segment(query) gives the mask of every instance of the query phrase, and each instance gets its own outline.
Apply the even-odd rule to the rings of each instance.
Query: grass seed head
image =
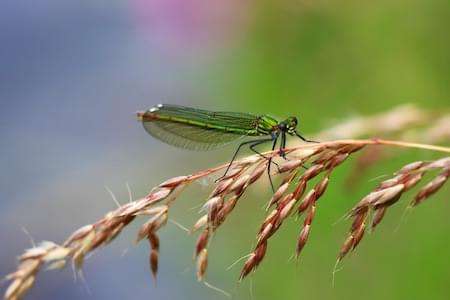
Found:
[[[32,286],[39,271],[45,266],[64,266],[66,261],[72,260],[76,270],[80,270],[86,256],[96,248],[106,245],[117,237],[125,227],[140,216],[146,216],[150,219],[140,227],[137,240],[147,239],[151,248],[148,260],[151,272],[155,278],[157,272],[160,246],[157,231],[167,222],[169,209],[182,191],[194,181],[224,170],[228,165],[224,165],[197,172],[191,175],[174,177],[162,183],[152,190],[146,197],[126,204],[110,212],[92,224],[84,226],[76,231],[60,246],[50,242],[42,243],[19,256],[19,263],[16,271],[6,276],[11,282],[5,294],[5,299],[12,300],[20,299]],[[282,177],[280,185],[268,204],[276,206],[265,219],[260,227],[255,248],[244,264],[239,278],[242,279],[259,266],[266,254],[269,240],[280,228],[284,220],[288,218],[294,208],[300,213],[307,212],[299,235],[297,239],[296,251],[297,257],[308,241],[313,220],[316,213],[316,203],[326,192],[332,172],[353,154],[368,145],[392,145],[450,152],[448,148],[431,145],[423,145],[396,141],[374,140],[350,140],[313,144],[305,144],[293,149],[285,149],[290,160],[281,164],[279,172],[274,175]],[[342,259],[348,252],[356,248],[363,239],[369,214],[374,215],[369,226],[373,229],[381,222],[388,208],[396,203],[405,192],[421,182],[428,172],[439,171],[438,175],[419,190],[410,206],[416,206],[441,189],[450,176],[450,156],[433,161],[417,161],[404,166],[391,178],[381,183],[352,208],[348,216],[353,219],[348,235],[339,252],[338,261]],[[198,219],[190,232],[203,229],[197,240],[195,252],[197,260],[197,277],[200,282],[204,279],[208,263],[208,243],[212,234],[232,212],[247,188],[257,181],[267,170],[268,161],[260,156],[255,155],[234,162],[226,177],[219,180],[202,208],[208,212]],[[325,173],[315,186],[303,198],[308,182],[321,173]],[[279,154],[277,150],[264,155],[274,157]],[[310,167],[305,171],[301,168],[305,164]]]

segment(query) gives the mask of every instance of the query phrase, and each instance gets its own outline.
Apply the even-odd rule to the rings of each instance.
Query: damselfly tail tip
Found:
[[[145,113],[144,111],[138,111],[136,112],[137,120],[139,121],[143,121]]]

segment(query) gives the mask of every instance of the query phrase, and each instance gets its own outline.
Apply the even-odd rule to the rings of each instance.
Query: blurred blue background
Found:
[[[450,2],[446,0],[428,1],[248,1],[233,0],[25,1],[4,0],[0,4],[0,131],[2,140],[0,154],[0,276],[15,269],[15,257],[31,244],[22,228],[26,228],[34,239],[61,242],[74,230],[97,219],[116,206],[104,187],[109,186],[121,203],[128,201],[127,182],[135,198],[144,195],[162,180],[228,161],[234,146],[215,152],[199,153],[180,150],[158,142],[147,135],[135,119],[135,111],[147,109],[159,103],[172,103],[215,110],[242,111],[279,116],[298,115],[301,120],[301,131],[307,136],[324,128],[333,120],[344,119],[350,115],[377,113],[402,103],[414,103],[422,107],[443,110],[449,107],[450,79]],[[363,242],[356,254],[347,259],[332,289],[331,274],[337,252],[349,225],[345,222],[332,226],[375,183],[365,181],[351,193],[340,187],[345,182],[337,177],[322,203],[311,239],[297,267],[290,260],[300,225],[289,221],[271,244],[267,257],[257,273],[240,285],[236,283],[239,267],[226,272],[225,267],[250,251],[258,225],[265,215],[261,209],[271,192],[251,191],[212,244],[208,278],[210,282],[232,293],[239,299],[333,299],[423,299],[448,299],[450,295],[448,197],[448,188],[412,215],[398,233],[392,235],[403,209],[392,210],[383,228]],[[91,295],[81,282],[74,283],[71,270],[41,273],[27,299],[226,299],[219,294],[196,282],[192,253],[196,237],[189,237],[171,223],[162,232],[161,260],[157,286],[153,284],[147,261],[148,244],[133,245],[136,224],[108,247],[97,251],[85,264],[84,273]],[[199,183],[182,198],[172,217],[186,225],[195,220],[196,210],[190,210],[206,196],[207,189]],[[401,164],[399,159],[375,170],[371,175],[395,171]],[[400,158],[405,162],[422,157],[414,153]]]

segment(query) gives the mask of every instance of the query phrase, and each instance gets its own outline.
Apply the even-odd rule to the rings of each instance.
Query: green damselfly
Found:
[[[146,111],[137,113],[138,119],[142,122],[145,129],[149,134],[166,143],[182,148],[194,150],[210,150],[240,138],[245,137],[260,137],[262,138],[242,142],[238,147],[233,156],[225,172],[225,177],[242,146],[247,145],[254,152],[261,155],[255,148],[258,145],[268,142],[272,142],[272,151],[276,148],[277,141],[280,137],[280,149],[279,153],[281,157],[285,158],[286,135],[295,136],[306,142],[315,142],[304,138],[296,129],[298,122],[297,118],[292,116],[282,121],[280,121],[268,115],[262,115],[258,116],[250,113],[228,112],[217,112],[191,108],[182,106],[165,104],[160,104]],[[270,170],[272,159],[270,156],[267,170],[273,190],[273,186],[270,174]]]

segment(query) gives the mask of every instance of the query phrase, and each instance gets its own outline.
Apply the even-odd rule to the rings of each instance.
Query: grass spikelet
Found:
[[[156,279],[157,272],[158,270],[159,250],[159,244],[160,246],[159,238],[157,234],[152,232],[148,232],[147,238],[150,244],[151,249],[149,259],[150,269],[152,273],[154,279]]]

